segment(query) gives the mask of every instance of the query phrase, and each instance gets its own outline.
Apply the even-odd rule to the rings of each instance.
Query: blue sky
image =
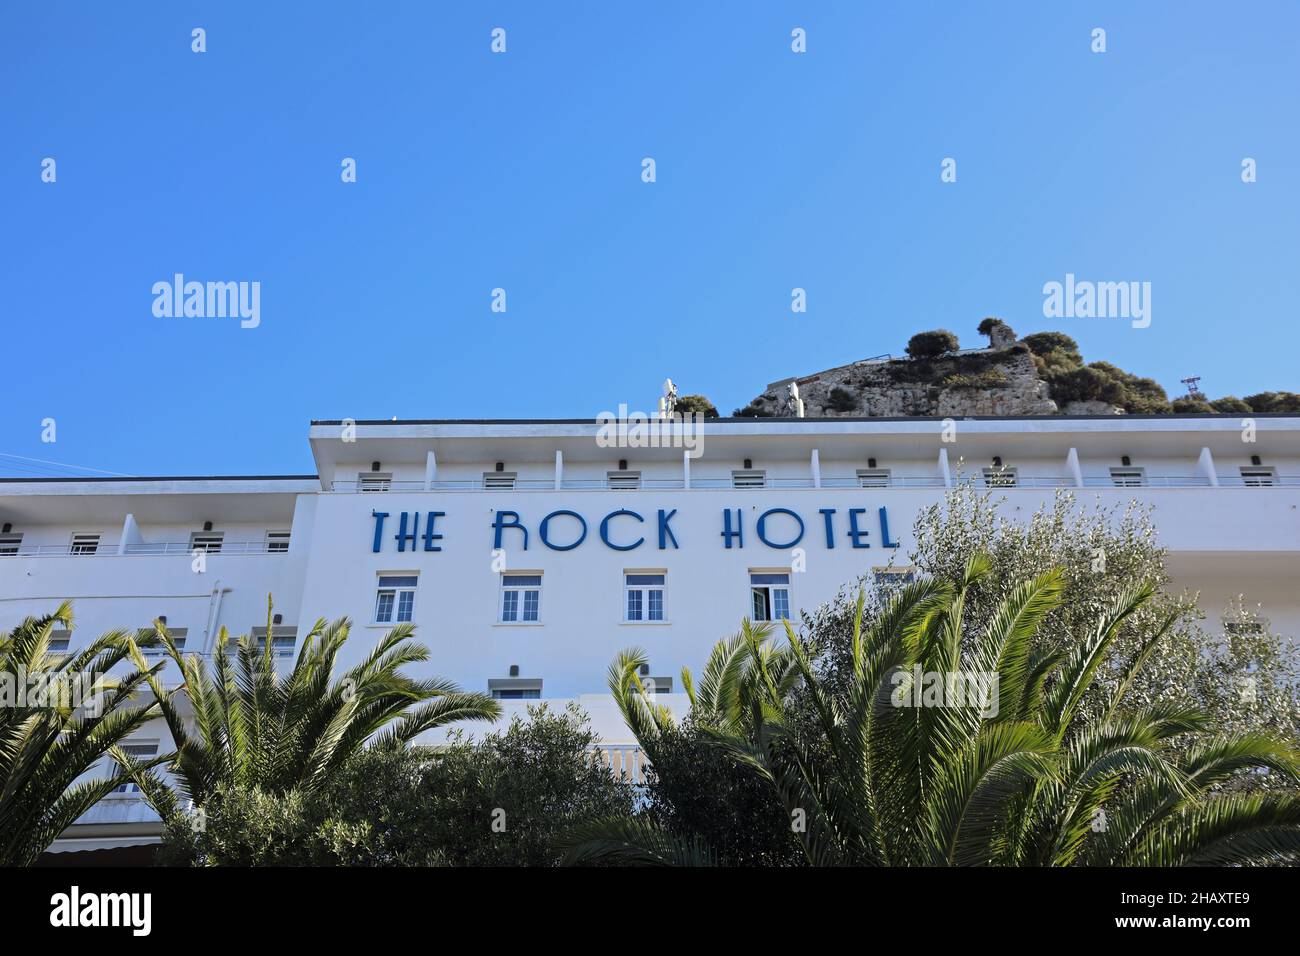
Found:
[[[1022,334],[1055,327],[1077,338],[1088,360],[1106,359],[1175,389],[1193,372],[1211,396],[1298,389],[1300,4],[1156,3],[554,3],[253,4],[8,2],[0,19],[0,267],[6,301],[0,474],[70,474],[39,459],[128,474],[269,474],[313,471],[305,433],[310,418],[588,417],[620,404],[651,409],[665,375],[731,412],[773,380],[903,348],[913,331],[947,326],[973,347],[980,318],[998,314]],[[1041,286],[1070,272],[1091,280],[1152,282],[1152,325],[1143,330],[1117,319],[1043,319]],[[152,286],[180,272],[199,281],[260,281],[262,321],[154,317]],[[790,312],[791,288],[807,289],[808,313]],[[1241,183],[1242,157],[1257,159],[1258,183]],[[1107,29],[1107,53],[1090,52],[1090,30]],[[942,158],[957,159],[957,183],[940,182]],[[207,29],[207,53],[191,52],[191,28]],[[356,158],[358,182],[340,182],[342,158]],[[807,54],[790,51],[792,28],[807,30]],[[506,29],[507,53],[490,52],[492,28]],[[657,182],[641,182],[642,158],[656,159]],[[506,289],[508,312],[489,310],[495,287]],[[41,182],[43,158],[57,160],[57,182]],[[56,420],[57,442],[41,442],[44,418]]]

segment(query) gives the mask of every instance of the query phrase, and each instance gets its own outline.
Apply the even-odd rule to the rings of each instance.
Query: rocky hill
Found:
[[[991,339],[988,348],[959,350],[956,336],[944,330],[921,333],[911,339],[906,357],[883,356],[772,383],[747,406],[732,413],[744,417],[778,417],[790,415],[787,399],[789,382],[796,381],[806,417],[932,417],[1109,414],[1300,412],[1300,395],[1289,392],[1264,392],[1241,399],[1230,396],[1211,401],[1202,395],[1187,395],[1170,401],[1163,388],[1153,379],[1138,377],[1106,362],[1084,363],[1074,340],[1059,332],[1038,333],[1018,340],[1013,330],[999,319],[984,319],[978,330]]]

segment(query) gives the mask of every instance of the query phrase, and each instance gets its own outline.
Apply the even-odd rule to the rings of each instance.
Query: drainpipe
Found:
[[[818,449],[813,449],[811,453],[810,465],[813,485],[814,488],[821,488],[821,475]]]
[[[690,455],[689,450],[683,451],[683,488],[689,490],[691,486],[690,461]]]
[[[562,489],[563,467],[563,458],[561,449],[556,449],[555,456],[554,489],[558,491]]]

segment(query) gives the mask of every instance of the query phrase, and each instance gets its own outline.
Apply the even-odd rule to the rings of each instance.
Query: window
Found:
[[[296,643],[296,627],[290,625],[272,627],[272,654],[276,657],[287,657],[292,656]],[[266,626],[252,627],[249,634],[251,648],[256,652],[265,652]]]
[[[1109,470],[1112,483],[1115,487],[1143,487],[1146,483],[1144,469],[1139,467],[1111,467]]]
[[[290,532],[281,530],[271,530],[266,532],[266,549],[268,553],[287,553],[289,549]]]
[[[785,620],[789,618],[789,573],[750,572],[752,619],[757,622]]]
[[[890,471],[886,469],[858,469],[856,474],[861,488],[879,488],[888,487],[890,483]]]
[[[659,694],[668,694],[672,693],[673,683],[672,677],[668,676],[641,677],[642,684],[648,693]]]
[[[489,679],[488,684],[489,693],[493,699],[504,700],[536,700],[541,698],[543,683],[542,678],[505,678],[501,679]]]
[[[390,490],[393,476],[391,472],[359,472],[357,478],[357,487],[359,492],[386,492]]]
[[[94,555],[97,551],[101,536],[97,533],[79,533],[73,534],[69,551],[69,555]]]
[[[120,749],[127,755],[137,761],[145,761],[157,756],[158,745],[156,741],[151,743],[128,743],[120,745]],[[139,787],[133,782],[126,782],[115,788],[112,792],[122,794],[136,794],[140,793]],[[111,761],[110,768],[110,776],[115,776],[122,772],[125,768],[116,761]]]
[[[917,574],[915,567],[883,567],[872,569],[873,579],[876,584],[886,586],[912,583],[916,580]]]
[[[375,623],[399,623],[412,621],[415,590],[418,583],[418,575],[381,575],[379,578],[375,614]]]
[[[17,555],[22,541],[23,533],[10,533],[8,534],[0,534],[0,556],[8,556]]]
[[[1273,487],[1275,483],[1275,469],[1270,466],[1244,466],[1239,469],[1245,487]]]
[[[516,486],[517,472],[498,472],[483,472],[483,484],[484,490],[494,491],[507,490],[514,490]]]
[[[502,574],[502,587],[501,622],[506,623],[539,622],[541,574]]]
[[[765,470],[745,469],[747,470],[733,470],[732,475],[733,488],[739,489],[762,488],[766,487]]]
[[[222,545],[224,537],[224,532],[192,532],[190,538],[189,551],[200,550],[210,553],[219,553],[222,549]]]
[[[665,573],[632,573],[625,573],[625,622],[664,622],[664,595]]]
[[[184,653],[187,635],[187,628],[168,628],[168,633],[171,637],[178,651]],[[167,652],[161,643],[144,649],[143,652],[146,657],[158,657],[163,655]]]
[[[610,490],[633,490],[641,488],[641,471],[619,470],[607,472],[607,485]]]
[[[70,645],[71,632],[67,630],[52,630],[48,642],[48,653],[51,655],[64,655],[68,654]]]
[[[1262,621],[1255,619],[1233,619],[1224,621],[1225,632],[1229,635],[1236,636],[1245,636],[1258,635],[1264,633],[1264,625]]]
[[[982,470],[986,488],[1004,488],[1017,486],[1017,476],[1015,468],[997,467],[987,467]]]

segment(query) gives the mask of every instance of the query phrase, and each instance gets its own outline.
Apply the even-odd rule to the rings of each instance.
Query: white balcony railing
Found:
[[[0,556],[39,557],[54,557],[65,556],[90,557],[119,556],[119,544],[99,544],[94,551],[86,550],[84,545],[41,545],[21,546],[14,551],[0,551]],[[234,555],[286,553],[283,541],[273,545],[263,541],[223,541],[219,548],[207,548],[209,555],[230,554]],[[191,555],[193,548],[188,541],[171,541],[167,542],[144,542],[127,544],[124,550],[126,555]]]
[[[428,489],[423,481],[391,481],[378,488],[371,482],[333,481],[330,489],[337,493],[415,492],[553,491],[556,483],[550,478],[520,478],[509,484],[496,485],[479,478],[458,480],[435,480]],[[869,477],[823,476],[819,486],[824,489],[940,489],[946,485],[941,476],[890,475]],[[623,479],[562,479],[559,490],[574,491],[682,490],[686,486],[683,478],[642,477],[638,483]],[[1070,476],[1008,476],[1004,478],[973,476],[954,476],[954,484],[971,483],[994,490],[1074,488],[1076,483]],[[1119,482],[1107,476],[1084,476],[1083,486],[1087,488],[1114,488],[1126,490],[1143,487],[1165,489],[1211,487],[1211,481],[1205,476],[1173,476],[1147,475],[1139,482]],[[1275,488],[1300,488],[1300,476],[1279,476],[1266,480],[1233,476],[1218,476],[1219,487]],[[768,477],[736,490],[814,488],[814,480],[810,477]],[[736,488],[734,476],[691,475],[690,489],[714,490]],[[61,546],[55,553],[67,553],[67,548]],[[233,547],[227,543],[222,551]]]

